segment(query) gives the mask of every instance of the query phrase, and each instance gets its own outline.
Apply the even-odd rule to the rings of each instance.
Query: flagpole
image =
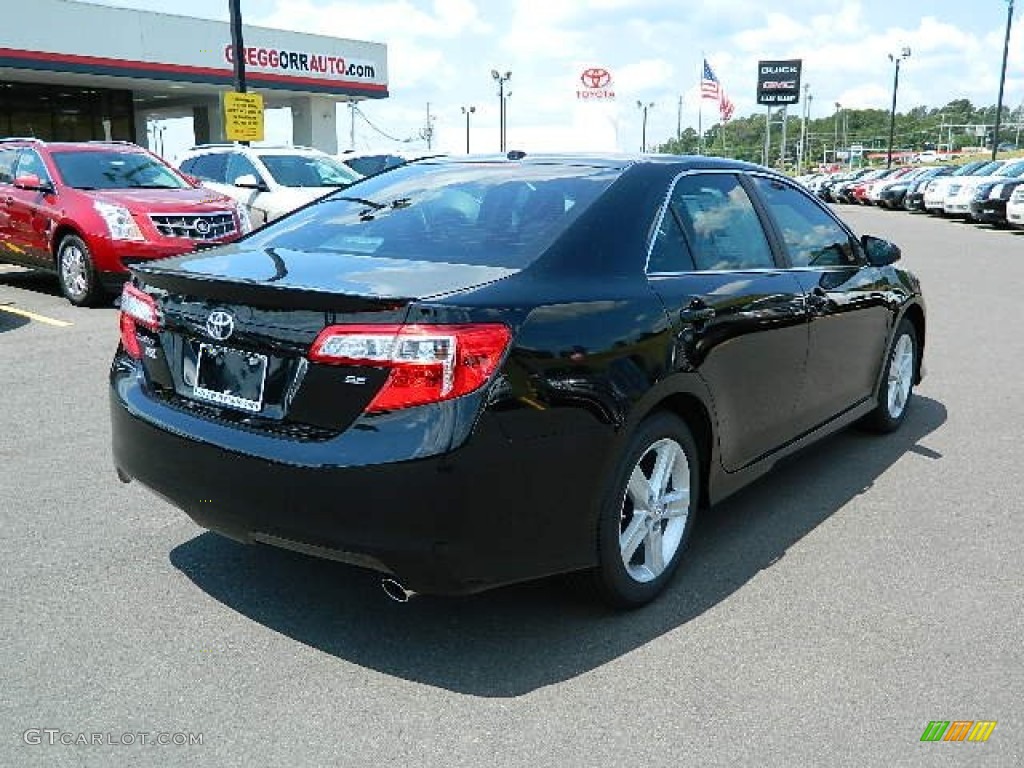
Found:
[[[702,50],[702,56],[700,72],[700,76],[698,82],[698,94],[699,98],[698,105],[698,143],[697,154],[703,155],[703,136],[702,121],[703,89],[704,68],[706,59]]]

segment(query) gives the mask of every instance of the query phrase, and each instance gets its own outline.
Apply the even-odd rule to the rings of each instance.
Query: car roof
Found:
[[[181,155],[237,151],[257,153],[271,152],[278,154],[311,155],[309,154],[323,155],[328,154],[321,150],[309,147],[290,145],[266,145],[248,146],[236,143],[213,143],[192,146]]]
[[[114,149],[130,152],[145,153],[149,151],[135,143],[124,141],[87,141],[79,142],[57,141],[46,141],[30,138],[11,138],[9,139],[0,139],[0,146],[8,145],[41,148],[53,151],[92,151],[99,152]]]

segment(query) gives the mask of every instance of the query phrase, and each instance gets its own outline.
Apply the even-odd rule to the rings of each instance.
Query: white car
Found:
[[[950,187],[963,177],[971,175],[977,172],[986,173],[989,168],[993,170],[999,165],[990,161],[975,161],[965,165],[950,175],[936,178],[929,181],[925,189],[924,198],[924,209],[929,213],[944,213],[944,201]]]
[[[1017,228],[1024,228],[1024,185],[1019,185],[1011,196],[1006,207],[1006,216],[1008,224]]]
[[[983,174],[979,172],[975,174],[959,178],[955,183],[950,185],[943,203],[943,210],[946,215],[970,217],[970,205],[973,200],[978,188],[985,183],[1019,177],[1024,171],[1024,162],[1018,161],[1006,160],[996,162],[1000,165],[995,168],[986,167]]]
[[[178,159],[178,170],[200,180],[203,185],[233,198],[245,207],[254,227],[260,226],[325,195],[358,181],[362,176],[326,153],[311,148],[295,147],[248,146],[237,144],[211,144],[192,147]]]

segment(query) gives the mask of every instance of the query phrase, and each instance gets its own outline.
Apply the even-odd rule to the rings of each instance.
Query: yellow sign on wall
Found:
[[[264,107],[263,98],[260,94],[254,93],[224,92],[223,97],[223,109],[225,120],[225,138],[229,141],[264,141]]]

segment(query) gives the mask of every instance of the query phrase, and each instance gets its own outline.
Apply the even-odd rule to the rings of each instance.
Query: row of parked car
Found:
[[[73,305],[90,305],[104,300],[120,289],[133,263],[190,252],[205,247],[226,243],[297,208],[360,179],[408,161],[402,154],[352,153],[338,158],[308,147],[251,147],[238,144],[211,144],[192,147],[173,164],[130,142],[49,142],[34,138],[0,138],[0,261],[57,274],[62,292]]]
[[[852,171],[805,176],[797,179],[822,199],[831,203],[873,205],[892,210],[922,211],[933,214],[965,218],[971,221],[1003,227],[1007,226],[1024,227],[1024,158],[991,161],[979,160],[960,165],[938,165],[884,169],[860,169]]]

